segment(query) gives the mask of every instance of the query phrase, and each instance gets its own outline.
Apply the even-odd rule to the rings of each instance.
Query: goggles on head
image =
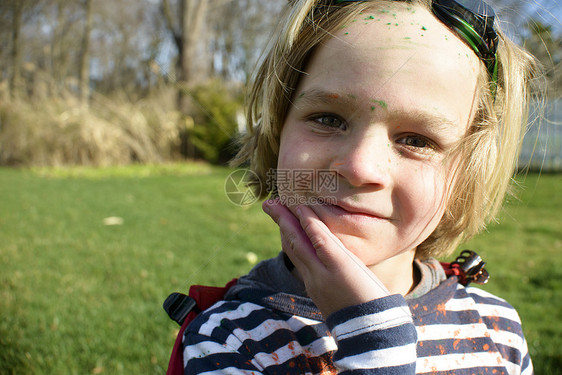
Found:
[[[497,49],[499,38],[494,28],[495,12],[489,5],[482,0],[432,0],[432,9],[435,16],[451,29],[464,41],[469,45],[480,59],[485,63],[491,79],[491,89],[493,96],[495,96],[498,72]],[[351,2],[367,1],[365,0],[335,0],[336,4]]]

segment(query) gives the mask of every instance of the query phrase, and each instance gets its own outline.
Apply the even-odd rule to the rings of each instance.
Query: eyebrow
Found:
[[[454,121],[438,113],[421,110],[407,110],[400,109],[389,111],[388,119],[392,120],[394,119],[403,121],[406,120],[416,123],[420,123],[437,132],[445,131],[457,128],[459,125]]]
[[[455,128],[460,125],[450,119],[438,113],[424,110],[417,110],[393,109],[387,108],[386,103],[381,106],[381,100],[374,98],[371,101],[373,105],[387,112],[387,117],[389,120],[404,121],[404,120],[415,123],[422,123],[426,126],[437,132],[450,130],[451,128]],[[315,88],[299,92],[293,101],[293,105],[297,106],[300,102],[305,105],[324,104],[336,104],[353,107],[358,107],[357,96],[352,94],[327,91]]]
[[[302,91],[293,99],[293,106],[304,102],[305,105],[316,104],[320,103],[323,104],[332,104],[336,103],[345,104],[351,104],[356,101],[357,97],[351,94],[343,94],[336,92],[332,92],[314,88],[313,89]]]

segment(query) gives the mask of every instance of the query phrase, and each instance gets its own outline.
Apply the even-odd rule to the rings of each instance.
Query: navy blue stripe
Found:
[[[331,336],[325,325],[321,324],[311,326],[306,326],[297,331],[295,334],[297,340],[302,346],[306,346],[319,339],[317,338]]]
[[[259,341],[248,339],[241,344],[244,349],[242,349],[254,354],[262,352],[270,354],[274,352],[280,348],[285,346],[292,341],[296,339],[293,331],[285,329],[280,329],[275,331],[275,333],[271,334]]]
[[[269,366],[265,369],[265,373],[279,375],[301,375],[304,373],[335,373],[335,368],[329,365],[331,362],[330,355],[329,353],[322,356],[309,358],[302,354],[297,356],[277,365]]]
[[[407,312],[408,310],[407,304],[401,295],[392,295],[383,298],[361,304],[348,307],[337,311],[329,316],[326,321],[331,330],[337,325],[348,321],[353,318],[374,314],[398,307],[403,307]]]
[[[236,318],[231,321],[233,325],[247,331],[251,330],[257,327],[267,320],[274,320],[284,322],[292,316],[285,314],[278,314],[263,308],[261,308],[253,311],[245,317]]]
[[[497,344],[497,348],[503,358],[514,364],[520,364],[521,362],[521,353],[518,349],[508,346],[500,344]]]
[[[325,332],[320,337],[314,327],[306,326],[296,332],[286,328],[280,328],[271,332],[265,337],[259,341],[249,338],[243,341],[240,350],[244,350],[248,352],[250,356],[261,352],[270,354],[291,342],[295,341],[299,344],[294,345],[306,346],[321,337],[325,337]],[[212,333],[213,339],[222,343],[226,342],[228,338],[237,327],[234,322],[225,320],[223,325],[214,329]],[[188,335],[190,343],[192,334]]]
[[[474,300],[477,304],[481,304],[497,306],[501,306],[512,309],[514,308],[508,303],[495,297],[484,297],[478,294],[470,292],[472,288],[468,288],[467,291],[468,296]]]
[[[482,319],[483,321],[490,330],[500,331],[508,331],[517,335],[523,336],[522,329],[521,325],[519,323],[509,319],[501,317],[497,317],[483,316]]]
[[[416,326],[423,326],[445,324],[453,325],[462,324],[478,323],[480,319],[480,314],[475,310],[452,311],[450,310],[437,310],[432,313],[417,317],[414,321]]]
[[[415,363],[407,365],[387,367],[374,369],[363,369],[344,371],[339,373],[339,375],[385,375],[408,374],[415,374]]]
[[[338,340],[338,349],[335,355],[336,360],[346,357],[351,356],[370,351],[398,347],[410,344],[415,344],[417,335],[413,325],[402,325],[383,330],[373,331],[366,333],[341,340]]]
[[[211,336],[221,342],[226,342],[226,340],[235,329],[240,329],[244,331],[249,331],[257,327],[265,321],[268,320],[275,320],[284,323],[286,319],[279,319],[279,316],[265,309],[259,309],[251,313],[246,317],[233,320],[223,319],[218,326],[213,329]]]
[[[257,370],[248,359],[237,353],[220,353],[216,354],[212,354],[199,358],[191,358],[184,369],[186,374],[194,374],[212,370],[224,369],[230,367],[234,367],[241,370],[257,371]]]
[[[472,368],[455,369],[446,371],[432,371],[430,375],[452,375],[450,374],[459,375],[476,375],[474,374],[483,375],[508,375],[504,367],[474,367]]]
[[[453,339],[433,340],[429,340],[418,342],[417,349],[417,353],[418,357],[424,357],[437,356],[447,354],[459,354],[481,352],[496,351],[496,346],[490,338],[484,337],[480,338],[464,339]]]
[[[207,322],[211,314],[219,313],[223,313],[229,311],[235,310],[241,304],[238,302],[227,302],[218,307],[206,310],[196,316],[194,320],[189,324],[188,329],[194,332],[197,332],[203,324]]]
[[[528,368],[531,363],[531,359],[529,353],[527,353],[521,362],[521,366],[522,370]]]

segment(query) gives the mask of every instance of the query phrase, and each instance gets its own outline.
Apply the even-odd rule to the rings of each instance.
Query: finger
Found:
[[[301,224],[301,226],[309,238],[315,250],[317,257],[325,268],[329,273],[347,275],[351,284],[353,279],[364,279],[360,276],[366,276],[373,281],[385,295],[389,294],[388,290],[384,286],[372,273],[359,258],[348,249],[344,245],[337,236],[332,233],[326,225],[322,222],[311,208],[307,206],[297,206],[294,211]]]
[[[294,208],[295,215],[298,219],[300,224],[310,241],[315,250],[316,255],[324,265],[328,269],[339,266],[345,261],[349,261],[348,257],[353,255],[343,244],[318,217],[314,211],[309,206],[298,206]]]
[[[277,200],[268,200],[263,203],[262,207],[265,212],[276,222],[280,229],[283,250],[289,257],[295,266],[304,272],[312,262],[317,262],[315,251],[310,242],[307,235],[302,228],[299,221],[289,209],[283,205]]]

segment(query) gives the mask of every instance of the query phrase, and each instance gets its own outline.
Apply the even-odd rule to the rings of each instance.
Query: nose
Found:
[[[347,138],[344,144],[335,153],[336,155],[332,161],[331,167],[351,185],[355,187],[366,186],[374,187],[378,190],[382,189],[388,185],[390,181],[390,173],[392,161],[392,154],[391,143],[386,133],[383,129],[379,129]]]

